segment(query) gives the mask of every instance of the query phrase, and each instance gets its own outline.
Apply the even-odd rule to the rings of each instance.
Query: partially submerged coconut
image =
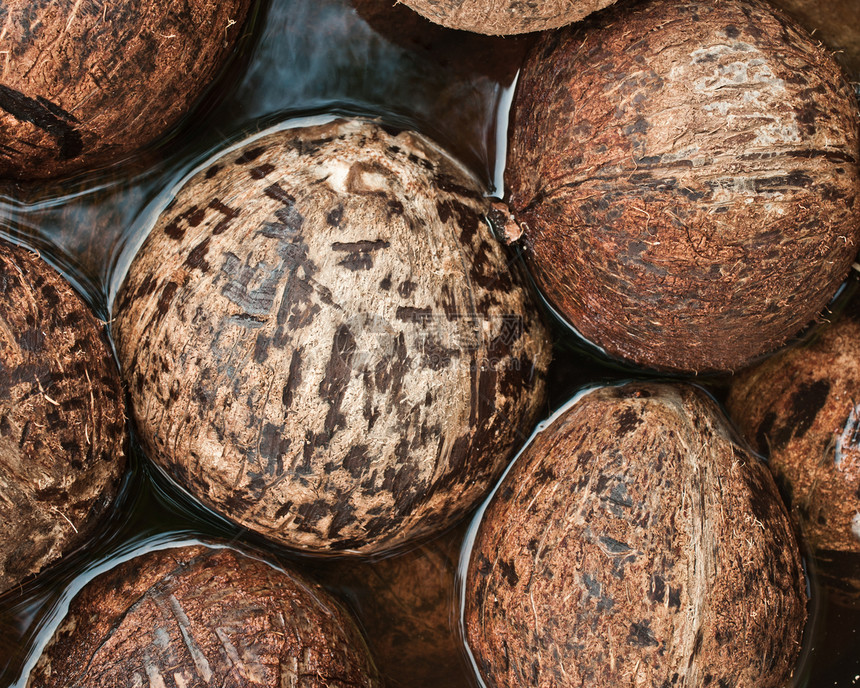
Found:
[[[198,546],[169,549],[141,555],[95,578],[73,600],[65,618],[52,637],[29,678],[27,686],[44,688],[78,685],[94,688],[113,688],[120,685],[179,686],[208,685],[231,688],[256,685],[268,687],[347,688],[379,686],[373,665],[353,621],[321,588],[295,575],[231,550]]]
[[[652,368],[689,372],[735,370],[779,346],[813,320],[844,279],[857,250],[860,231],[859,111],[852,89],[827,50],[787,17],[761,0],[648,0],[612,8],[583,24],[546,35],[527,58],[517,86],[506,180],[511,210],[524,234],[525,256],[544,295],[583,336],[612,355]]]
[[[492,0],[402,0],[403,3],[431,21],[450,28],[491,35],[508,35],[552,29],[581,20],[588,15],[612,4],[617,0],[543,0],[539,2],[524,3],[518,0],[506,0],[499,2]]]
[[[476,664],[487,684],[498,688],[520,686],[732,686],[781,687],[790,676],[799,653],[806,614],[805,581],[790,521],[766,467],[733,442],[727,424],[710,398],[694,387],[637,383],[588,391],[537,434],[505,477],[482,516],[468,562],[465,586],[465,630]]]
[[[125,420],[121,385],[104,328],[69,284],[46,263],[23,248],[0,241],[0,524],[0,591],[8,589],[85,541],[116,495],[124,467]]]
[[[224,65],[241,31],[251,0],[190,0],[185,3],[108,0],[96,4],[77,0],[34,3],[29,0],[8,0],[3,7],[3,30],[0,34],[0,64],[3,68],[0,101],[0,176],[27,179],[54,177],[95,167],[119,160],[167,133],[194,105]]]
[[[743,373],[733,380],[727,403],[728,411],[749,441],[765,455],[795,519],[811,549],[860,553],[860,303],[854,301],[841,319],[808,345],[786,351]]]
[[[484,219],[488,204],[476,179],[431,142],[414,133],[390,131],[370,122],[336,121],[329,124],[274,132],[215,158],[177,190],[132,263],[115,303],[117,345],[142,441],[153,460],[202,501],[241,524],[289,546],[318,551],[383,551],[450,526],[483,497],[540,411],[550,347],[532,299]]]
[[[315,571],[317,579],[349,596],[351,607],[356,611],[381,674],[389,688],[473,688],[467,677],[469,673],[457,628],[455,574],[464,528],[460,527],[409,552],[377,561],[357,561],[353,559],[321,562]]]

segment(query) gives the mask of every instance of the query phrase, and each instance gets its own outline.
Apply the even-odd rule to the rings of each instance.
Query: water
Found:
[[[108,320],[110,300],[123,267],[151,218],[165,202],[164,193],[212,151],[239,136],[293,118],[333,113],[360,114],[419,129],[448,148],[500,194],[506,113],[519,61],[532,38],[494,39],[440,29],[387,0],[339,0],[273,0],[263,7],[239,54],[203,106],[204,115],[171,139],[105,173],[84,176],[58,184],[0,185],[0,233],[36,249],[71,280],[101,318]],[[395,558],[361,562],[304,557],[272,547],[193,502],[148,463],[133,440],[131,468],[112,518],[90,544],[64,560],[43,575],[0,598],[0,688],[24,685],[26,672],[77,590],[103,570],[146,549],[206,539],[240,544],[276,562],[287,563],[316,578],[356,613],[389,686],[469,688],[477,687],[457,633],[456,567],[466,524]],[[818,589],[815,575],[811,581],[815,610],[796,686],[860,686],[860,612],[840,605]],[[565,328],[555,325],[556,349],[547,415],[571,397],[582,385],[630,377],[630,372],[594,360]]]

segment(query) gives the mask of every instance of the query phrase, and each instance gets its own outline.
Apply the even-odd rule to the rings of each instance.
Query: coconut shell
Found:
[[[430,141],[410,132],[390,132],[370,122],[338,121],[323,125],[275,132],[215,158],[177,190],[132,263],[115,303],[117,345],[142,441],[150,455],[174,479],[215,510],[284,545],[315,551],[384,552],[453,524],[486,493],[541,410],[550,346],[532,299],[482,216],[488,205],[476,180]]]
[[[229,550],[197,546],[170,549],[141,555],[95,578],[74,598],[66,615],[31,673],[27,686],[44,688],[84,685],[90,688],[113,688],[117,686],[180,686],[213,685],[225,688],[300,686],[310,688],[378,687],[375,670],[353,621],[320,587],[256,559]]]
[[[116,495],[125,465],[125,420],[121,385],[103,326],[66,281],[43,261],[23,248],[0,241],[0,524],[0,591],[8,589],[82,543],[90,536]]]
[[[491,35],[508,35],[552,29],[581,20],[588,15],[612,4],[616,0],[544,0],[540,2],[524,3],[517,0],[506,0],[499,2],[488,0],[400,0],[406,5],[431,21],[449,28]]]
[[[842,318],[808,345],[788,350],[737,376],[732,383],[726,407],[743,434],[759,452],[769,457],[769,465],[797,524],[812,549],[860,553],[860,395],[860,304],[855,300]]]
[[[372,562],[343,559],[338,562],[324,561],[319,567],[317,579],[336,586],[348,595],[365,632],[376,663],[389,688],[472,688],[457,628],[455,575],[464,528],[462,527],[406,553]]]
[[[252,0],[189,0],[183,3],[112,0],[96,3],[68,0],[34,3],[29,0],[8,0],[2,10],[0,108],[0,176],[27,179],[54,177],[101,166],[125,157],[164,135],[188,113],[223,67],[240,34]]]
[[[805,582],[791,522],[765,465],[732,442],[727,424],[710,398],[694,387],[638,383],[589,391],[536,435],[502,482],[481,519],[470,557],[465,588],[465,626],[471,651],[488,686],[544,688],[562,686],[749,686],[779,688],[790,676],[799,653],[806,616]]]
[[[524,232],[525,257],[544,295],[578,332],[613,356],[660,370],[690,372],[735,370],[784,343],[815,318],[843,281],[857,252],[860,229],[859,112],[852,89],[828,51],[785,15],[761,0],[648,0],[614,7],[593,20],[544,36],[527,58],[517,86],[506,182],[511,210]]]

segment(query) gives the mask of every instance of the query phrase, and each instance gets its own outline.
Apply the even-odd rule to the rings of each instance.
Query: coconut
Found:
[[[766,466],[733,442],[729,427],[711,399],[695,387],[639,383],[588,390],[535,436],[503,480],[481,518],[467,564],[464,622],[470,648],[485,683],[499,688],[511,686],[747,686],[778,688],[790,677],[799,652],[806,615],[805,580],[790,520]]]
[[[758,451],[769,457],[769,465],[795,520],[811,549],[860,553],[860,397],[860,302],[854,300],[845,314],[808,345],[791,349],[737,376],[732,383],[726,407],[743,434]]]
[[[0,175],[29,179],[64,175],[116,161],[162,137],[190,110],[223,67],[240,34],[251,0],[193,0],[180,4],[172,2],[149,3],[106,0],[97,4],[68,0],[32,4],[30,0],[8,0],[3,7],[3,30],[0,34],[0,55],[4,55],[0,102]]]
[[[844,279],[857,252],[860,229],[859,112],[852,89],[830,54],[791,19],[761,0],[648,0],[616,6],[581,25],[544,36],[527,58],[517,86],[506,182],[511,210],[523,233],[526,260],[546,298],[580,334],[612,355],[658,370],[691,372],[734,370],[783,344],[816,317]]]
[[[314,572],[317,579],[349,596],[350,606],[355,609],[380,672],[390,688],[440,687],[451,688],[472,688],[460,638],[457,633],[455,575],[464,529],[460,527],[453,531],[400,555],[375,561],[357,561],[353,559],[321,562]]]
[[[0,523],[0,591],[8,589],[87,540],[117,494],[124,466],[125,419],[121,386],[104,327],[64,279],[40,259],[23,248],[0,241]]]
[[[517,0],[506,0],[502,2],[494,2],[490,0],[402,0],[403,3],[431,21],[449,28],[491,35],[509,35],[557,28],[580,20],[593,12],[611,5],[617,0],[552,0],[536,3],[524,3]]]
[[[312,551],[387,551],[451,525],[486,493],[541,410],[550,346],[530,294],[483,218],[488,204],[476,179],[429,140],[410,132],[389,131],[371,122],[337,120],[326,124],[272,132],[215,157],[178,189],[132,262],[115,303],[117,347],[143,443],[152,459],[180,484],[216,511],[282,544]]]
[[[192,546],[164,550],[141,555],[93,579],[72,601],[66,616],[53,635],[28,680],[27,686],[51,687],[83,685],[93,688],[111,688],[121,685],[179,686],[208,685],[233,688],[255,685],[272,687],[297,686],[312,688],[379,687],[370,658],[352,619],[318,586],[284,570],[278,570],[260,560],[226,549]]]

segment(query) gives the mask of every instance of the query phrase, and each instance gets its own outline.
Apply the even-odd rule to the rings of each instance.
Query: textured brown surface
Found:
[[[9,0],[0,7],[0,166],[0,176],[14,176],[24,179],[50,177],[100,166],[119,159],[168,132],[187,113],[223,65],[241,31],[251,0],[189,0],[183,3],[148,0],[58,0]]]
[[[857,100],[830,54],[785,17],[758,0],[651,0],[608,10],[597,19],[546,36],[528,56],[517,89],[507,176],[511,208],[525,231],[526,258],[542,290],[580,333],[612,354],[651,367],[691,372],[738,369],[755,357],[779,346],[813,319],[844,278],[856,252],[860,225]]]
[[[388,688],[473,688],[473,684],[465,678],[470,674],[457,632],[458,609],[455,590],[455,575],[464,528],[459,528],[407,553],[377,561],[367,562],[345,559],[338,562],[327,562],[319,567],[317,578],[343,588],[352,600],[378,667]]]
[[[799,653],[806,612],[805,582],[790,521],[766,467],[733,444],[717,406],[696,387],[633,384],[591,391],[537,436],[507,475],[483,517],[469,563],[465,615],[468,640],[488,687],[639,686],[651,688],[719,686],[778,688],[788,679]]]
[[[860,77],[860,3],[855,0],[770,0],[775,5],[783,9],[793,16],[818,39],[834,52],[834,58],[844,66],[855,81]]]
[[[741,374],[733,381],[727,405],[730,414],[752,445],[765,455],[794,517],[811,548],[860,553],[860,305],[855,300],[850,310],[833,326],[827,329],[809,345],[789,350]]]
[[[447,27],[491,35],[509,35],[551,29],[575,22],[594,12],[612,4],[616,0],[546,0],[524,3],[519,0],[503,0],[499,2],[492,0],[400,0],[406,5],[430,20]]]
[[[383,551],[450,525],[486,492],[540,412],[550,345],[531,299],[481,216],[487,205],[474,178],[430,142],[412,133],[391,134],[371,123],[342,122],[275,133],[217,159],[187,183],[159,219],[133,263],[115,303],[118,350],[142,440],[152,458],[205,503],[243,524],[286,545],[316,550]]]
[[[89,688],[113,688],[117,686],[184,687],[211,685],[221,688],[243,688],[250,685],[278,688],[350,688],[379,686],[371,660],[352,621],[320,587],[231,550],[202,547],[183,547],[142,555],[96,578],[77,595],[28,680],[28,688],[82,686]]]
[[[64,279],[38,257],[19,247],[0,241],[0,525],[0,591],[5,590],[83,542],[115,496],[125,464],[124,449],[125,436],[124,409],[118,373],[102,326]]]

